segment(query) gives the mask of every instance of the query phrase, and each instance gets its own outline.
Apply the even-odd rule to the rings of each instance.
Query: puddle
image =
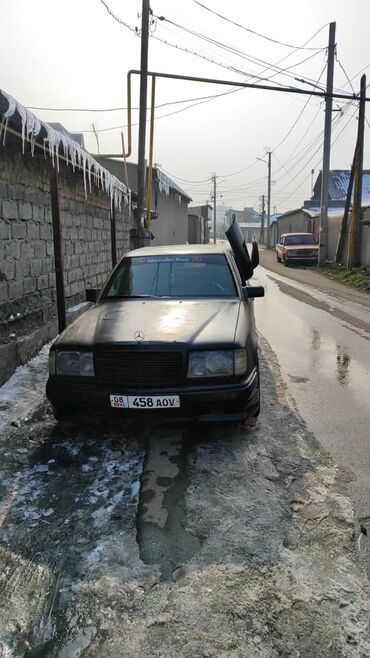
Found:
[[[178,577],[179,569],[185,564],[200,550],[201,540],[186,529],[186,515],[185,496],[189,482],[187,470],[188,463],[192,458],[192,443],[184,428],[172,427],[171,429],[159,428],[150,436],[142,475],[137,522],[137,537],[141,558],[146,564],[159,565],[162,579],[166,580]]]

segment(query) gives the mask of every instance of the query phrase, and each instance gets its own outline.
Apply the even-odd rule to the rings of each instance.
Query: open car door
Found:
[[[242,280],[242,284],[245,285],[246,280],[250,279],[253,275],[253,269],[257,266],[259,261],[258,252],[258,247],[256,242],[253,243],[252,254],[252,259],[250,258],[248,250],[238,222],[234,213],[233,216],[231,225],[225,233],[228,240],[233,251],[238,269]]]

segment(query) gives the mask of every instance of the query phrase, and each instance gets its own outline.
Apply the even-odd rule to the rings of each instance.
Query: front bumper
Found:
[[[285,258],[288,263],[310,263],[317,264],[318,262],[318,255],[307,255],[303,254],[301,255],[297,255],[285,254]]]
[[[193,418],[199,420],[243,420],[254,415],[258,415],[259,409],[259,376],[258,371],[255,366],[244,380],[234,384],[213,385],[149,390],[116,390],[117,386],[107,387],[98,385],[93,378],[50,376],[47,382],[46,391],[47,397],[54,407],[56,417],[62,419],[107,416],[118,419],[137,417],[143,418],[162,417],[180,417]],[[180,395],[180,409],[166,409],[153,411],[149,409],[136,410],[132,409],[114,409],[110,406],[109,395],[157,396]]]

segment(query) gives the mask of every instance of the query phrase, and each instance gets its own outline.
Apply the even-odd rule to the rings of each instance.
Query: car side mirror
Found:
[[[251,261],[253,269],[255,269],[259,264],[259,253],[258,244],[256,240],[253,240],[251,254]]]
[[[95,303],[96,302],[100,292],[100,289],[96,288],[88,288],[90,289],[86,289],[85,293],[86,297],[86,301]]]
[[[265,290],[263,286],[246,286],[244,287],[243,288],[243,292],[244,300],[246,301],[249,299],[259,297],[264,297],[265,293]]]

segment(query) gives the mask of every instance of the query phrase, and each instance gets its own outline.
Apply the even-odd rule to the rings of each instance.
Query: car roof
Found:
[[[289,233],[285,233],[280,236],[283,237],[290,235],[313,235],[312,233],[304,232],[291,232]]]
[[[175,245],[155,246],[139,248],[126,253],[124,257],[139,257],[161,255],[165,256],[172,255],[182,255],[193,254],[197,255],[202,254],[222,254],[231,249],[226,241],[222,241],[215,244],[195,244]]]

